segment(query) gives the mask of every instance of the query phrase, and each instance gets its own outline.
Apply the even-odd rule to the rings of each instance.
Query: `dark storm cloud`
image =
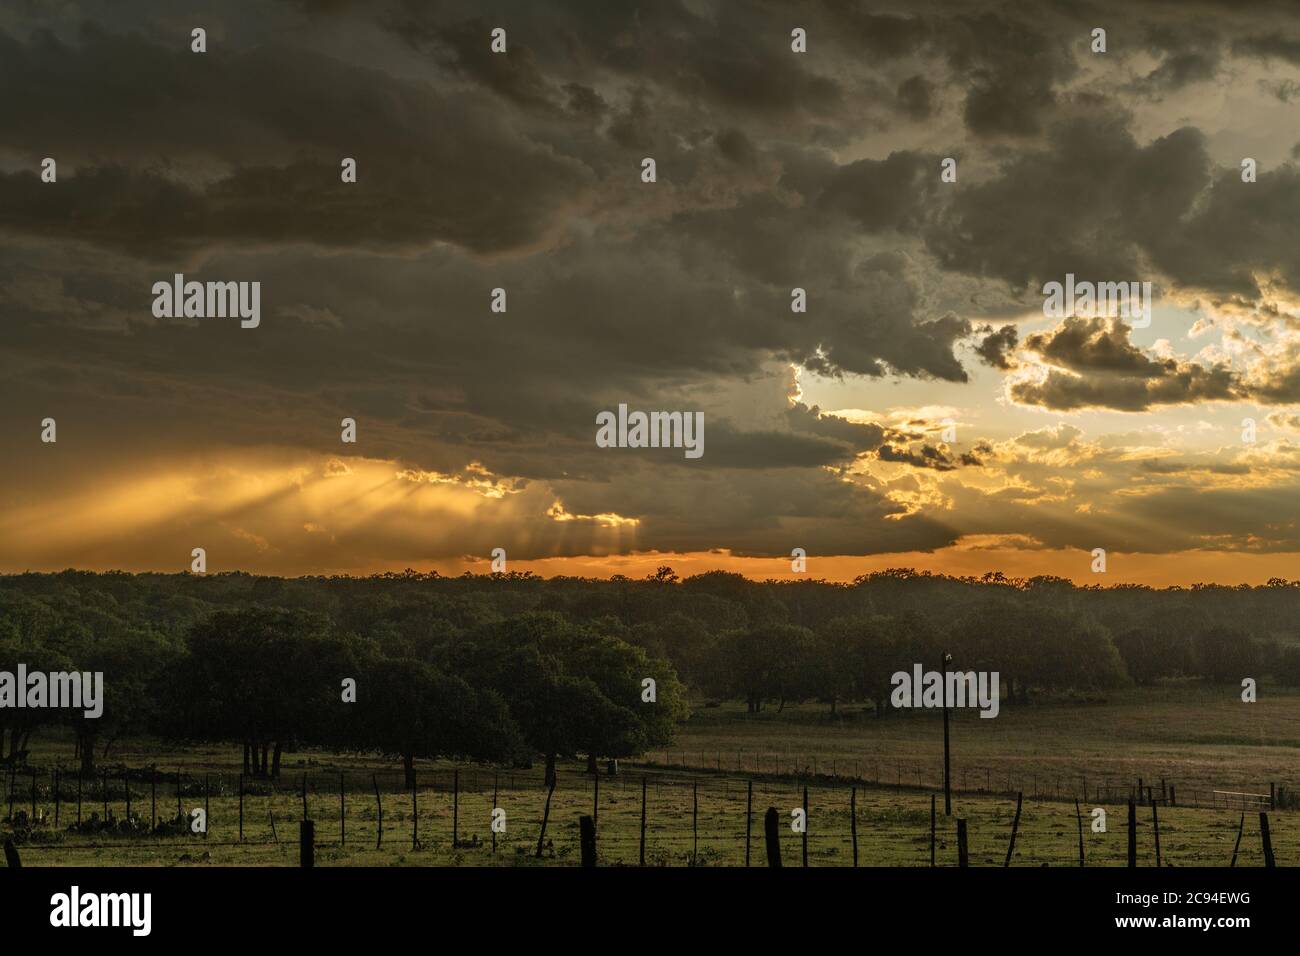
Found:
[[[1181,129],[1144,147],[1136,143],[1122,116],[1091,106],[1052,127],[1047,136],[1047,148],[1018,151],[1003,164],[998,177],[962,188],[927,235],[928,245],[947,269],[1004,279],[1019,288],[1038,285],[1071,272],[1081,277],[1101,276],[1117,281],[1132,278],[1141,245],[1164,245],[1168,224],[1186,213],[1209,181],[1209,162],[1200,132]]]
[[[116,37],[88,27],[75,47],[45,34],[27,44],[0,36],[0,85],[22,93],[0,116],[0,136],[36,146],[61,162],[59,187],[51,190],[32,172],[14,172],[0,178],[1,229],[109,244],[156,256],[169,247],[199,249],[224,241],[313,242],[329,245],[419,246],[442,239],[481,253],[535,244],[581,197],[591,184],[589,170],[522,137],[472,97],[453,97],[298,49],[262,49],[226,55],[216,51],[195,71],[193,54],[164,49],[135,36]],[[108,71],[115,75],[113,111],[98,108],[84,94]],[[235,165],[208,181],[195,181],[190,166],[202,155]],[[358,160],[358,183],[342,187],[340,163],[345,155]],[[168,169],[167,156],[181,157],[181,168]]]
[[[1012,325],[1005,325],[995,330],[990,326],[984,326],[976,331],[983,336],[975,349],[980,358],[992,367],[1007,370],[1015,366],[1010,356],[1018,344],[1018,329]]]
[[[1057,103],[1056,86],[1072,77],[1075,67],[1067,32],[1046,31],[1024,20],[1010,18],[998,13],[986,13],[975,16],[954,18],[952,34],[946,41],[949,64],[968,90],[962,115],[970,131],[980,137],[1003,135],[1021,136],[1038,133]]]
[[[1129,341],[1129,328],[1122,321],[1096,317],[1069,317],[1052,332],[1032,334],[1025,339],[1025,347],[1053,363],[1077,371],[1111,372],[1117,375],[1147,378],[1160,376],[1165,370],[1165,365],[1148,357]]]
[[[1202,22],[1190,21],[1184,24],[1158,24],[1147,27],[1145,38],[1150,49],[1161,57],[1160,64],[1130,86],[1134,91],[1154,96],[1176,91],[1190,84],[1214,79],[1221,67],[1223,55],[1222,40],[1215,27]]]
[[[957,467],[953,460],[941,450],[932,445],[924,444],[915,449],[901,447],[885,444],[878,449],[878,457],[883,461],[909,464],[917,468],[926,468],[941,471],[950,471]],[[978,460],[971,456],[963,456],[963,464],[979,464]]]
[[[412,526],[349,534],[345,546],[365,558],[456,553],[500,542],[515,556],[591,552],[593,515],[636,519],[636,547],[786,555],[796,544],[821,553],[941,548],[978,522],[978,504],[961,512],[961,525],[907,510],[857,471],[884,459],[910,490],[991,457],[987,443],[961,454],[879,423],[857,422],[789,400],[788,364],[840,379],[903,377],[966,383],[972,322],[1007,316],[1065,273],[1123,281],[1145,261],[1179,284],[1249,298],[1260,265],[1288,280],[1298,276],[1294,168],[1263,168],[1249,195],[1210,162],[1205,135],[1178,120],[1139,141],[1117,87],[1134,76],[1155,96],[1223,72],[1216,50],[1284,60],[1286,47],[1231,39],[1227,12],[1184,30],[1185,9],[1146,4],[1106,10],[1119,69],[1078,89],[1090,20],[1061,4],[1030,12],[1009,4],[704,2],[516,3],[329,2],[243,3],[209,14],[209,53],[188,52],[188,20],[167,3],[86,3],[53,12],[29,3],[0,12],[0,302],[7,332],[0,348],[0,434],[24,442],[44,414],[60,418],[60,446],[28,468],[39,487],[77,461],[82,469],[130,473],[138,457],[205,453],[213,447],[339,454],[338,420],[359,418],[362,456],[410,469],[398,488],[485,484],[519,505],[508,528],[471,524],[428,546]],[[1249,390],[1228,371],[1147,358],[1113,330],[1062,327],[1025,344],[1057,367],[1012,397],[1052,408],[1130,408],[1234,398]],[[154,321],[148,288],[182,268],[189,277],[262,281],[263,325]],[[705,458],[596,448],[594,413],[618,405],[705,412]],[[997,369],[1011,368],[1017,330],[979,326],[976,357]],[[1277,401],[1300,390],[1283,366],[1248,387]],[[1127,71],[1125,35],[1160,61]],[[962,157],[961,184],[940,183],[939,160]],[[490,54],[488,30],[508,28],[510,54]],[[59,159],[58,184],[37,181],[42,157]],[[790,29],[808,28],[809,54],[790,53]],[[358,159],[358,184],[339,183],[341,157]],[[659,182],[638,181],[644,156],[657,158]],[[487,309],[495,287],[509,291],[507,313]],[[790,311],[794,287],[808,292],[808,312]],[[546,517],[556,497],[564,506],[567,522]]]
[[[1238,401],[1248,396],[1231,369],[1225,365],[1209,367],[1169,360],[1163,363],[1162,372],[1156,377],[1135,377],[1127,375],[1103,374],[1074,375],[1051,369],[1042,381],[1014,382],[1011,387],[1011,396],[1018,402],[1063,411],[1091,408],[1104,408],[1134,412],[1162,405],[1192,404],[1217,401]]]
[[[842,417],[822,412],[818,406],[810,407],[799,401],[789,408],[787,415],[792,428],[797,431],[806,431],[848,444],[856,452],[864,452],[878,448],[888,433],[886,429],[877,423],[867,423],[851,421]]]

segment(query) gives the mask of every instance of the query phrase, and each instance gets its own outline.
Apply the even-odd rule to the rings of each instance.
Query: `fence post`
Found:
[[[157,776],[156,767],[151,767],[150,779],[151,783],[151,832],[157,828],[156,803]],[[242,813],[241,815],[241,834],[242,832]]]
[[[382,845],[383,827],[382,828],[383,819],[382,802],[377,782],[377,775],[372,773],[372,781],[377,803],[377,835],[376,850],[380,849]]]
[[[16,846],[11,838],[6,838],[4,844],[4,853],[8,868],[14,869],[21,868],[21,861]]]
[[[131,816],[131,800],[129,779],[124,770],[123,778],[125,793],[125,818],[129,826]]]
[[[209,775],[205,773],[204,780],[204,824],[203,839],[207,839],[211,828],[210,805],[210,790]]]
[[[588,815],[581,815],[580,822],[581,864],[583,868],[595,868],[597,859],[596,836],[595,823],[593,817]]]
[[[641,805],[640,828],[639,853],[639,866],[645,866],[645,860],[646,813],[647,793],[647,778],[643,774],[641,789]]]
[[[77,824],[79,828],[82,821],[82,777],[79,772],[77,778]],[[10,814],[12,819],[12,791],[11,789],[10,806]]]
[[[936,866],[936,795],[932,793],[931,797],[930,820],[930,867]]]
[[[856,787],[852,787],[851,792],[850,819],[851,817],[851,833],[853,864],[854,868],[858,866],[858,847],[856,817]]]
[[[495,812],[499,805],[499,770],[494,776],[493,808]],[[491,828],[492,832],[492,851],[495,855],[497,847],[497,835],[495,826]]]
[[[1136,829],[1137,825],[1135,804],[1134,800],[1130,798],[1128,802],[1128,867],[1137,867]]]
[[[1270,830],[1268,816],[1266,812],[1260,811],[1260,832],[1265,862],[1265,866],[1269,868],[1275,867],[1275,860],[1272,847]]]
[[[1018,830],[1018,826],[1021,814],[1023,792],[1017,793],[1017,803],[1009,845],[1004,865],[1005,868],[1011,865]]]
[[[538,860],[542,857],[546,828],[548,820],[551,801],[556,786],[558,775],[553,776],[548,789],[535,856]]]
[[[750,863],[752,828],[752,797],[753,783],[751,778],[747,783],[746,826],[745,855],[745,865],[748,869]]]
[[[412,850],[417,850],[419,846],[418,839],[418,798],[417,794],[418,780],[418,771],[412,769],[411,774],[411,792],[413,808],[412,819]]]
[[[54,825],[57,830],[59,824],[60,808],[60,803],[59,770],[57,768],[52,772],[53,778],[54,798],[55,804]]]
[[[238,799],[239,829],[239,841],[242,842],[244,838],[244,776],[242,772],[239,774],[238,785],[239,790]]]
[[[184,817],[181,800],[181,772],[179,767],[176,773],[176,789],[175,791],[178,821]]]
[[[801,844],[802,866],[807,868],[808,862],[808,829],[809,825],[808,816],[808,789],[805,784],[802,794],[803,824],[803,831],[801,835]]]
[[[698,858],[698,781],[692,781],[692,799],[693,803],[692,816],[693,848],[692,852],[691,865],[696,866]]]
[[[1244,829],[1244,812],[1240,815],[1239,827],[1230,864],[1230,867],[1235,867],[1238,856],[1239,849]]]
[[[764,825],[768,867],[773,868],[780,868],[782,864],[779,837],[779,822],[778,813],[775,807],[769,807],[766,812]]]
[[[964,868],[968,867],[967,823],[964,818],[957,818],[957,837],[958,847],[959,867]]]
[[[300,866],[304,868],[314,867],[314,821],[304,818],[300,823]]]
[[[1270,782],[1269,786],[1270,788],[1270,811],[1276,811],[1276,786],[1275,782]]]
[[[1156,862],[1156,868],[1161,868],[1161,851],[1160,846],[1157,801],[1153,799],[1151,802],[1151,806],[1153,817],[1153,827]]]
[[[458,815],[459,793],[459,769],[454,767],[453,774],[453,848],[459,847],[460,843],[458,835]]]
[[[339,771],[340,820],[340,847],[345,846],[346,840],[346,828],[345,821],[346,817],[345,800],[345,780],[343,771]]]
[[[1079,803],[1077,799],[1074,801],[1076,812],[1076,816],[1078,827],[1079,849],[1079,864],[1081,868],[1085,866],[1084,837],[1084,830]]]
[[[599,799],[599,773],[593,777],[593,810],[592,815],[593,825],[598,825]]]

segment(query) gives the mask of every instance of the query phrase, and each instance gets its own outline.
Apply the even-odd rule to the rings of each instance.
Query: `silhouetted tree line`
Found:
[[[0,669],[105,671],[106,705],[98,721],[59,711],[0,709],[0,760],[21,760],[35,731],[53,724],[71,725],[85,774],[127,733],[242,745],[246,772],[277,776],[284,751],[311,746],[392,754],[411,772],[415,758],[450,757],[521,763],[540,758],[551,773],[559,756],[623,757],[663,745],[686,713],[684,681],[698,696],[743,701],[752,713],[792,701],[859,702],[887,714],[891,674],[920,662],[934,668],[947,650],[959,669],[999,670],[1008,704],[1025,703],[1036,691],[1091,690],[1182,677],[1232,684],[1247,676],[1300,686],[1300,647],[1294,623],[1300,610],[1300,582],[1274,580],[1261,587],[1078,587],[1061,578],[958,578],[899,569],[868,575],[846,585],[817,580],[755,582],[724,571],[680,579],[667,566],[645,579],[542,578],[526,573],[450,577],[406,571],[363,578],[65,572],[0,576]],[[645,677],[656,683],[656,703],[642,701]],[[344,679],[356,681],[356,702],[344,702]]]

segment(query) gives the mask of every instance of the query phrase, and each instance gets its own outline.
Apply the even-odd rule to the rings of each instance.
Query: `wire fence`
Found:
[[[1300,788],[1285,782],[1234,781],[1209,786],[1204,783],[1183,784],[1166,777],[1136,775],[1120,778],[1108,773],[1023,773],[987,766],[963,766],[952,769],[951,791],[957,794],[1015,796],[1018,792],[1035,801],[1123,802],[1132,799],[1145,804],[1155,800],[1158,804],[1213,809],[1300,809]],[[754,777],[805,780],[930,792],[944,788],[942,763],[884,758],[841,759],[757,751],[661,751],[647,755],[641,766],[686,772],[698,771]]]
[[[300,820],[313,820],[322,863],[494,865],[505,863],[577,863],[580,853],[578,817],[591,814],[596,824],[602,863],[634,865],[763,865],[763,816],[771,806],[781,819],[779,839],[787,858],[816,865],[956,865],[954,830],[938,787],[853,779],[837,772],[745,774],[626,764],[612,777],[562,765],[552,792],[539,771],[451,765],[420,766],[411,781],[401,769],[287,770],[279,780],[226,772],[116,768],[89,780],[60,771],[10,771],[4,825],[15,844],[56,862],[79,860],[85,852],[136,864],[211,860],[272,865],[291,864]],[[1132,798],[1143,811],[1137,829],[1154,833],[1157,805],[1165,864],[1225,864],[1245,829],[1246,812],[1278,809],[1278,792],[1234,790],[1182,795],[1166,782],[1134,784],[1127,787],[1094,785],[1085,800],[1052,790],[1023,794],[1027,807],[1013,822],[1016,798],[976,788],[954,788],[954,814],[969,822],[969,856],[976,866],[1000,863],[1012,828],[1019,829],[1018,863],[1077,864],[1076,831],[1091,865],[1122,865],[1126,858],[1124,807]],[[1285,814],[1275,814],[1271,836],[1284,859],[1299,838]],[[1262,861],[1249,838],[1240,865]]]

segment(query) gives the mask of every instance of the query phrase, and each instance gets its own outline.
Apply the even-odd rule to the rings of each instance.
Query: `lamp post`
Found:
[[[942,656],[942,685],[941,689],[943,704],[944,767],[945,816],[952,816],[950,777],[950,743],[949,720],[949,706],[947,690],[947,679],[948,666],[952,659],[951,654],[945,651]]]

